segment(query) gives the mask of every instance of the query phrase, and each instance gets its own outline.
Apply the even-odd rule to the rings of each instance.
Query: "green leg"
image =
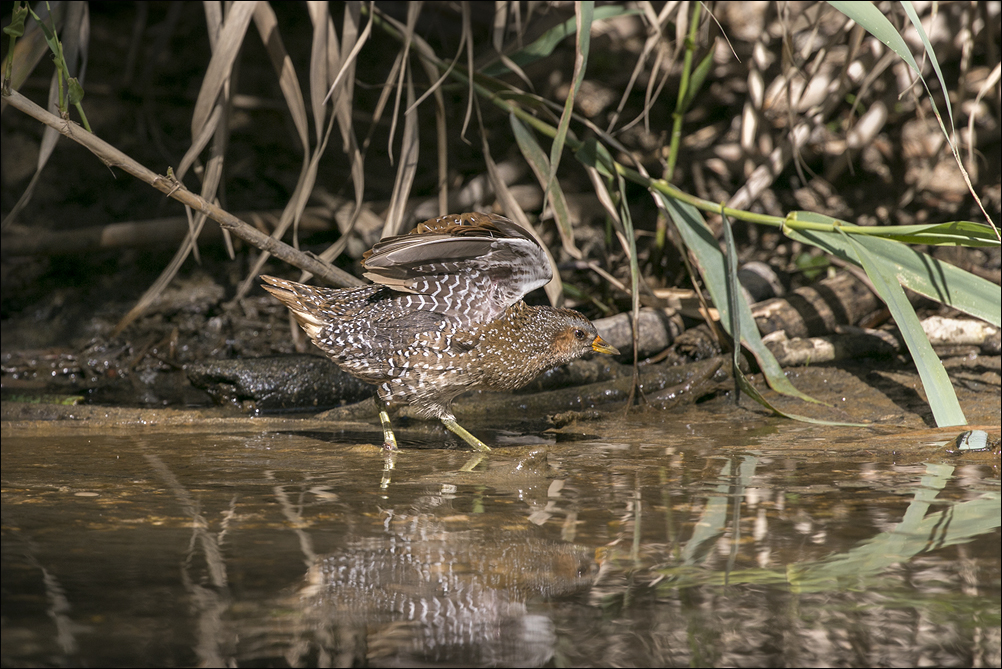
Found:
[[[474,450],[482,452],[489,452],[491,449],[461,426],[456,422],[454,418],[442,418],[441,420],[445,427],[461,438],[473,447]]]
[[[398,450],[396,438],[393,432],[388,414],[385,405],[379,412],[379,417],[381,421],[384,437],[384,449],[388,451],[396,451]]]

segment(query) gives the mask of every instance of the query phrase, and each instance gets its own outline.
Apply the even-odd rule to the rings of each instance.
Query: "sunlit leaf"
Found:
[[[891,267],[898,282],[907,288],[988,322],[997,327],[1002,327],[1002,304],[999,287],[987,280],[900,243],[893,241],[870,236],[859,239],[870,253],[880,258]],[[858,265],[859,261],[853,252],[845,236],[833,231],[797,230],[787,227],[783,232],[792,239],[818,247],[828,253]],[[810,218],[800,211],[797,217],[804,221]]]
[[[863,241],[842,232],[879,295],[888,307],[911,354],[923,384],[929,403],[938,426],[963,425],[967,422],[946,371],[925,334],[920,321],[898,281],[893,265],[870,253]]]
[[[829,4],[850,18],[873,35],[896,53],[917,73],[921,74],[918,66],[907,44],[898,31],[875,5],[869,2],[829,0]]]
[[[871,237],[880,237],[906,243],[934,245],[948,245],[978,247],[997,247],[1002,245],[990,226],[970,221],[956,221],[933,224],[907,225],[856,226],[846,221],[815,212],[795,211],[789,215],[788,220],[817,223],[827,226],[840,227],[847,233]]]

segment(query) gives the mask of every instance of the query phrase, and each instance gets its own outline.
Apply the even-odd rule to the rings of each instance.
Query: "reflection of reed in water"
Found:
[[[345,650],[357,660],[377,663],[449,662],[461,665],[540,665],[553,655],[556,638],[551,619],[528,611],[526,601],[570,594],[590,584],[591,561],[586,549],[530,535],[533,528],[489,531],[470,530],[469,517],[463,516],[461,529],[450,529],[451,521],[427,515],[394,518],[390,535],[359,541],[337,553],[321,557],[310,569],[304,594],[311,599],[311,613],[339,633],[329,636],[357,645],[353,650],[342,648],[335,653],[345,659]]]

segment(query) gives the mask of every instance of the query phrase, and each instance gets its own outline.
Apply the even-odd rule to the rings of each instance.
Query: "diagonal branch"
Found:
[[[204,214],[251,245],[305,271],[312,273],[332,285],[343,287],[350,287],[364,285],[363,281],[342,270],[267,235],[226,211],[189,191],[171,175],[161,176],[148,169],[130,157],[94,135],[85,131],[78,125],[52,114],[15,91],[5,92],[2,96],[9,104],[87,148],[109,167],[117,167],[150,185],[185,205]]]

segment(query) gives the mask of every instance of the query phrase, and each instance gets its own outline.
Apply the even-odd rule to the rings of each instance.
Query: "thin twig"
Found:
[[[322,262],[311,255],[300,251],[259,231],[245,222],[183,187],[171,175],[163,176],[156,174],[130,157],[71,121],[67,121],[47,111],[15,91],[3,92],[3,97],[14,107],[84,146],[110,167],[117,167],[150,185],[185,205],[207,216],[248,243],[294,266],[317,276],[332,285],[343,287],[351,287],[365,285],[363,281],[338,268]]]

